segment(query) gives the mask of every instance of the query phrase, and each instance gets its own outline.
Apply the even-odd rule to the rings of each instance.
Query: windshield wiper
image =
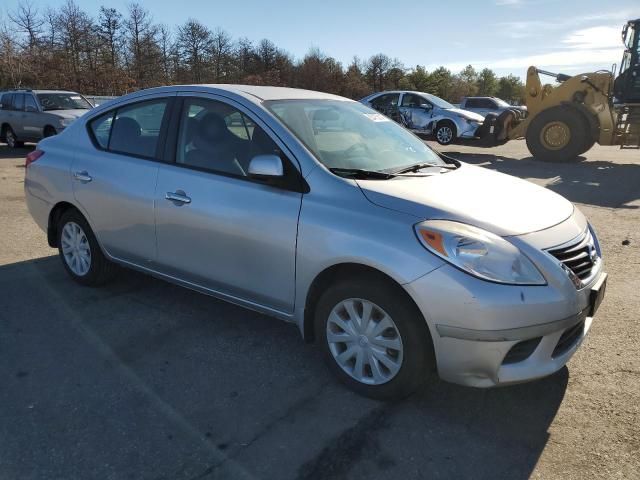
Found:
[[[353,168],[328,168],[331,172],[340,176],[345,176],[358,178],[365,179],[388,179],[393,178],[395,174],[378,171],[369,170]]]
[[[417,163],[392,172],[390,174],[394,175],[411,172],[417,172],[424,168],[430,167],[434,167],[446,169],[456,169],[457,167],[456,165],[448,164],[439,164],[427,162]]]

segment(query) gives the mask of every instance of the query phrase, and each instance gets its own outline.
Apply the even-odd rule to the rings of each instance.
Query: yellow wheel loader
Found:
[[[626,47],[618,76],[612,71],[601,71],[573,76],[552,73],[529,66],[526,82],[526,116],[515,110],[508,110],[497,116],[488,114],[479,134],[486,146],[502,144],[512,139],[525,138],[530,153],[537,159],[548,161],[569,161],[586,152],[596,143],[603,145],[619,145],[623,148],[640,148],[640,19],[630,21],[623,27],[622,36]],[[541,84],[540,74],[553,76],[560,85],[554,86]]]

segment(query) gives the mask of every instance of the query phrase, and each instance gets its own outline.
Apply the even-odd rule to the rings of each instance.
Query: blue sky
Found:
[[[396,0],[392,1],[370,0],[366,1],[328,0],[309,2],[302,0],[192,0],[180,2],[173,0],[139,0],[151,12],[155,21],[173,26],[193,16],[211,28],[222,27],[235,38],[243,36],[255,41],[267,37],[299,59],[313,46],[347,64],[356,55],[363,59],[380,52],[399,59],[409,68],[417,64],[426,65],[429,70],[443,64],[455,72],[471,62],[476,68],[490,67],[502,75],[511,73],[524,78],[528,64],[555,71],[571,73],[607,68],[620,61],[622,54],[620,31],[624,20],[640,17],[640,1],[633,0],[460,0],[441,2]],[[129,0],[76,0],[82,8],[94,15],[104,2],[125,12]],[[32,4],[39,8],[60,6],[64,0],[32,0]],[[7,12],[16,7],[20,0],[3,0],[0,15],[6,19]]]

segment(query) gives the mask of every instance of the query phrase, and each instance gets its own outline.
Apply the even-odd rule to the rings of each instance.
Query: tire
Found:
[[[76,209],[70,209],[62,215],[57,226],[57,242],[60,258],[68,274],[77,282],[86,286],[100,286],[112,279],[116,272],[116,265],[108,260],[104,255],[87,221]],[[80,259],[86,255],[88,256],[88,265]],[[77,260],[73,260],[74,255]]]
[[[457,135],[457,130],[455,124],[452,122],[447,121],[443,121],[439,123],[438,122],[434,136],[435,134],[436,141],[441,145],[448,145],[452,143],[455,139]]]
[[[57,133],[54,127],[50,126],[46,126],[44,129],[43,133],[43,137],[46,138],[53,136],[55,136]]]
[[[24,142],[18,140],[14,132],[10,126],[6,126],[4,133],[4,137],[7,144],[9,148],[20,148],[24,146]]]
[[[570,107],[562,106],[556,106],[543,111],[534,118],[527,130],[526,137],[527,146],[531,154],[538,160],[553,162],[563,162],[572,161],[591,147],[591,131],[587,119],[578,111]]]
[[[421,313],[402,288],[383,278],[369,275],[348,278],[330,286],[319,298],[315,312],[315,337],[321,345],[326,363],[339,380],[357,393],[370,398],[385,400],[395,400],[403,398],[412,393],[428,380],[435,370],[435,358],[432,341],[425,321]],[[348,314],[345,302],[351,302],[352,310],[364,318],[365,302],[371,305],[372,316],[369,322],[371,330],[365,335],[363,330],[351,335],[358,326]],[[360,354],[355,350],[349,361],[353,365],[340,364],[336,357],[348,351],[348,345],[360,350]],[[389,322],[381,323],[384,312],[391,320],[392,328],[383,330],[385,337],[374,328],[383,328]],[[356,378],[358,356],[362,357],[362,380]],[[333,339],[351,338],[348,342],[329,342],[330,333]],[[341,329],[335,321],[336,314],[347,330]],[[384,363],[378,360],[382,355],[393,368],[387,368]],[[387,342],[388,348],[380,347],[380,342]],[[374,376],[374,366],[378,379]]]

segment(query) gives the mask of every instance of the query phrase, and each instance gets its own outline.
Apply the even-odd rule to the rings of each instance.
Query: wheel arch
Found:
[[[440,118],[436,123],[436,130],[442,125],[447,124],[453,127],[454,133],[457,138],[458,126],[454,120],[450,118]]]
[[[3,122],[0,126],[0,141],[6,142],[5,133],[7,128],[10,128],[10,124],[7,122]]]
[[[333,283],[340,279],[349,278],[355,278],[361,276],[372,276],[377,278],[382,282],[386,282],[404,294],[420,313],[420,310],[410,294],[400,283],[388,274],[374,267],[360,263],[349,262],[345,263],[340,263],[329,266],[317,274],[311,283],[306,293],[303,318],[302,333],[305,342],[310,343],[315,342],[314,325],[314,315],[318,300],[324,291]],[[430,331],[425,319],[423,318],[426,330]]]
[[[66,201],[60,201],[50,210],[47,227],[47,238],[49,246],[53,248],[57,248],[57,227],[60,219],[64,213],[72,209],[76,210],[87,219],[82,212],[74,205]]]
[[[46,124],[43,128],[42,133],[45,138],[47,137],[47,131],[52,131],[53,133],[53,135],[52,136],[57,134],[57,130],[56,129],[52,124]]]

